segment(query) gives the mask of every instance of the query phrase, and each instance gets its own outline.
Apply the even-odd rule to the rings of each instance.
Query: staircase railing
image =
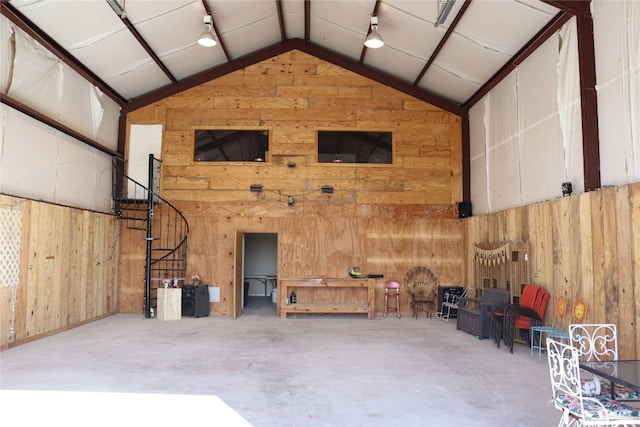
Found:
[[[153,317],[153,311],[157,301],[157,288],[162,285],[162,279],[186,280],[186,274],[188,247],[188,235],[189,227],[186,219],[178,209],[159,194],[159,182],[161,161],[149,154],[148,180],[151,189],[127,175],[125,160],[113,157],[113,207],[115,215],[126,222],[127,228],[144,231],[146,244],[144,312],[146,318]]]

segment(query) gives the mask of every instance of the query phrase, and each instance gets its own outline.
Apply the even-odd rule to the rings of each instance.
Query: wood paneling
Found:
[[[402,279],[411,268],[422,265],[433,271],[442,285],[472,285],[474,244],[523,240],[529,244],[532,280],[545,286],[554,298],[585,299],[589,305],[588,322],[612,322],[618,325],[621,358],[640,358],[640,183],[592,192],[460,220],[456,218],[455,203],[461,201],[460,119],[428,104],[295,50],[207,83],[128,114],[128,123],[163,123],[162,194],[184,213],[191,227],[188,274],[200,274],[206,284],[220,286],[220,303],[212,303],[211,315],[233,315],[233,278],[237,268],[234,250],[235,233],[269,232],[278,234],[278,277],[283,278],[308,277],[347,277],[348,266],[360,266],[365,273],[384,273],[385,279],[376,279],[376,307],[382,307],[383,280]],[[141,232],[127,229],[112,216],[0,195],[0,205],[22,211],[20,287],[0,289],[0,344],[2,349],[91,321],[119,311],[141,313],[143,304],[145,243]],[[270,129],[270,161],[260,164],[208,164],[193,162],[193,130],[197,127],[237,127]],[[393,165],[316,164],[316,130],[321,129],[356,129],[392,130],[395,148]],[[247,187],[255,182],[264,185],[264,193],[251,193]],[[401,310],[409,314],[409,297],[403,292]],[[320,194],[321,185],[334,185],[335,194]],[[292,208],[286,205],[289,194],[297,200]],[[288,161],[296,162],[296,168],[287,168]]]
[[[474,244],[523,240],[529,244],[532,278],[549,289],[554,299],[558,295],[588,300],[590,322],[612,321],[619,325],[622,357],[639,357],[640,269],[640,184],[578,195],[458,221],[454,204],[462,200],[461,119],[438,108],[303,53],[292,51],[210,82],[128,115],[129,123],[154,119],[164,125],[162,192],[186,214],[191,226],[189,271],[203,275],[205,282],[221,287],[221,302],[212,304],[212,315],[230,315],[232,311],[234,270],[233,237],[236,231],[278,233],[278,277],[283,278],[306,277],[346,277],[348,266],[360,266],[363,271],[402,280],[409,269],[421,264],[433,270],[441,284],[466,286],[472,282]],[[264,128],[271,132],[270,161],[256,165],[199,164],[192,161],[192,131],[198,126]],[[358,129],[391,130],[394,136],[394,165],[337,165],[316,163],[316,131],[320,129]],[[123,294],[140,300],[126,305],[140,311],[141,300],[140,283],[124,280],[142,271],[141,259],[127,250],[123,254]],[[376,307],[381,307],[383,280],[376,280]],[[247,187],[255,182],[264,185],[264,193],[250,193]],[[321,185],[334,185],[334,195],[319,194]],[[139,237],[123,233],[123,248]],[[407,293],[402,297],[402,311],[409,313]],[[297,200],[292,208],[286,204],[288,194]],[[286,168],[288,161],[296,162],[296,168]]]
[[[119,222],[113,216],[99,213],[0,195],[0,206],[9,206],[22,212],[22,229],[20,247],[20,281],[16,289],[0,288],[0,345],[2,349],[36,339],[110,315],[117,312],[120,292],[117,279],[118,275],[120,247]]]
[[[461,223],[455,217],[455,203],[461,200],[461,153],[450,145],[453,140],[459,142],[461,133],[459,117],[337,66],[298,51],[291,51],[209,82],[127,115],[129,123],[146,122],[155,117],[164,127],[162,178],[162,195],[182,210],[190,224],[189,274],[200,273],[206,283],[221,287],[221,302],[212,304],[211,315],[232,315],[234,266],[234,232],[269,232],[278,234],[278,277],[283,278],[308,277],[348,277],[348,267],[358,265],[364,271],[402,280],[409,269],[421,265],[429,267],[443,284],[462,284],[463,243]],[[193,161],[193,131],[197,128],[233,127],[268,129],[270,133],[269,161],[264,163],[210,163]],[[317,130],[356,129],[394,132],[394,159],[392,165],[317,164]],[[141,281],[132,281],[143,269],[142,258],[135,256],[141,236],[123,232],[122,285],[122,309],[140,312],[142,305]],[[382,280],[377,282],[376,307],[382,307]],[[263,184],[263,193],[249,192],[250,184]],[[333,185],[334,194],[321,194],[322,185]],[[402,304],[408,314],[409,299],[405,294]],[[296,200],[293,207],[286,206],[289,194]],[[287,168],[287,162],[296,162],[296,168]]]
[[[620,358],[640,358],[640,183],[636,183],[558,199],[496,213],[463,219],[466,238],[466,271],[468,284],[473,282],[472,259],[469,255],[469,246],[478,243],[520,239],[529,242],[531,269],[534,282],[542,285],[550,291],[552,297],[549,308],[558,296],[564,295],[572,302],[578,299],[585,300],[589,306],[587,323],[614,323],[618,326]],[[547,317],[551,317],[551,310],[547,310]]]

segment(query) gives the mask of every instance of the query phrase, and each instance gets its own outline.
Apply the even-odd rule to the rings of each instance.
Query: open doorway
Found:
[[[276,233],[244,233],[243,242],[243,279],[242,312],[247,315],[262,315],[275,316],[277,304],[277,269],[278,237]]]

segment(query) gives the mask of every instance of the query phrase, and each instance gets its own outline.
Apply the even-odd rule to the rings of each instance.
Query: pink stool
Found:
[[[383,317],[386,318],[387,312],[396,312],[399,319],[401,317],[400,312],[400,298],[399,300],[400,292],[400,288],[401,284],[397,281],[385,281],[385,288],[384,301],[385,303]],[[389,307],[389,297],[395,297],[396,302],[394,307]]]

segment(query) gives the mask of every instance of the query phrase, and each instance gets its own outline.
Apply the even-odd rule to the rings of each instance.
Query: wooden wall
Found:
[[[0,286],[0,350],[74,327],[118,312],[119,289],[117,280],[118,274],[120,249],[119,222],[113,216],[99,213],[0,195],[0,205],[3,209],[20,210],[22,214],[22,224],[20,246],[20,270],[18,287]]]
[[[278,277],[283,278],[312,277],[347,277],[348,266],[360,266],[365,273],[382,273],[387,278],[403,278],[410,268],[423,265],[433,270],[442,284],[462,283],[462,223],[456,219],[455,203],[461,201],[461,131],[460,118],[433,106],[346,70],[298,51],[292,51],[240,70],[131,113],[127,117],[128,123],[162,123],[164,127],[161,188],[163,196],[177,206],[186,216],[190,225],[189,275],[199,273],[207,284],[221,287],[221,303],[212,303],[212,315],[229,315],[232,309],[234,270],[234,244],[236,232],[266,232],[278,234]],[[193,161],[194,129],[212,127],[262,129],[270,130],[270,161],[266,163],[206,163]],[[316,159],[318,129],[392,131],[394,140],[394,165],[317,164]],[[141,234],[123,233],[122,310],[139,312],[142,306],[143,254],[128,249],[140,244]],[[250,184],[263,184],[263,193],[249,192]],[[322,185],[334,185],[334,194],[321,194]],[[289,194],[296,200],[293,207],[286,206]],[[408,298],[403,298],[404,311],[408,315]],[[382,296],[379,292],[377,312],[382,308]],[[296,162],[296,168],[287,168],[287,162]]]
[[[460,196],[460,119],[422,102],[307,55],[295,51],[252,66],[129,114],[129,123],[162,123],[164,127],[162,192],[184,212],[191,226],[189,274],[200,273],[207,284],[221,286],[221,302],[212,304],[212,315],[229,315],[232,309],[235,235],[238,231],[278,233],[278,277],[346,277],[348,266],[359,265],[366,272],[383,273],[386,278],[402,278],[411,267],[423,265],[433,270],[442,284],[473,284],[473,244],[523,239],[529,243],[533,279],[551,291],[552,303],[559,294],[589,302],[589,322],[612,322],[618,324],[621,358],[639,358],[640,350],[640,183],[576,195],[458,221],[454,207]],[[22,211],[20,282],[15,294],[0,287],[0,349],[26,342],[118,312],[141,312],[144,281],[144,241],[141,233],[126,229],[114,216],[0,195],[0,207]],[[345,165],[320,165],[315,162],[315,132],[317,128],[332,129],[392,130],[396,141],[393,166]],[[206,164],[193,162],[193,129],[207,127],[268,128],[271,133],[271,161],[263,164]],[[266,191],[254,194],[247,189],[253,182],[263,184]],[[334,185],[335,193],[328,195],[318,191],[322,185]],[[297,201],[288,208],[285,197],[291,193]],[[376,300],[378,314],[382,306],[381,291]],[[401,309],[409,316],[406,294]],[[285,166],[290,160],[298,164],[293,170]]]
[[[547,314],[549,318],[556,296],[565,295],[571,302],[577,299],[585,300],[589,305],[587,323],[615,323],[618,327],[620,358],[640,358],[640,183],[566,197],[491,214],[471,217],[464,220],[466,274],[468,283],[473,281],[473,245],[483,242],[499,242],[521,239],[529,242],[531,270],[534,281],[546,287],[552,296]]]
[[[184,211],[191,226],[189,273],[201,273],[206,283],[221,287],[221,302],[212,304],[212,315],[231,314],[235,265],[234,246],[236,232],[270,232],[278,234],[278,277],[345,277],[348,266],[359,265],[366,272],[384,273],[385,278],[403,278],[409,269],[420,264],[432,269],[442,284],[473,284],[473,244],[522,239],[530,244],[533,279],[549,288],[554,302],[556,295],[586,299],[590,304],[589,321],[614,321],[620,328],[621,357],[637,357],[640,350],[638,320],[640,242],[640,188],[638,184],[577,195],[492,214],[457,220],[454,205],[461,200],[460,119],[429,105],[313,57],[293,51],[220,78],[131,113],[127,122],[164,124],[162,194]],[[263,164],[210,164],[193,162],[193,129],[206,127],[267,128],[271,135],[271,161]],[[316,164],[316,129],[393,130],[395,143],[394,165],[384,166]],[[141,245],[141,236],[123,232],[122,311],[140,312],[142,306],[143,252],[130,249]],[[333,185],[336,191],[329,196],[318,191],[322,185]],[[251,184],[263,184],[265,191],[257,194],[247,190]],[[286,195],[294,195],[297,204],[287,208]],[[376,300],[378,314],[383,303],[380,291]],[[408,314],[408,298],[403,298],[403,312]],[[293,170],[285,166],[291,160],[298,165]]]

